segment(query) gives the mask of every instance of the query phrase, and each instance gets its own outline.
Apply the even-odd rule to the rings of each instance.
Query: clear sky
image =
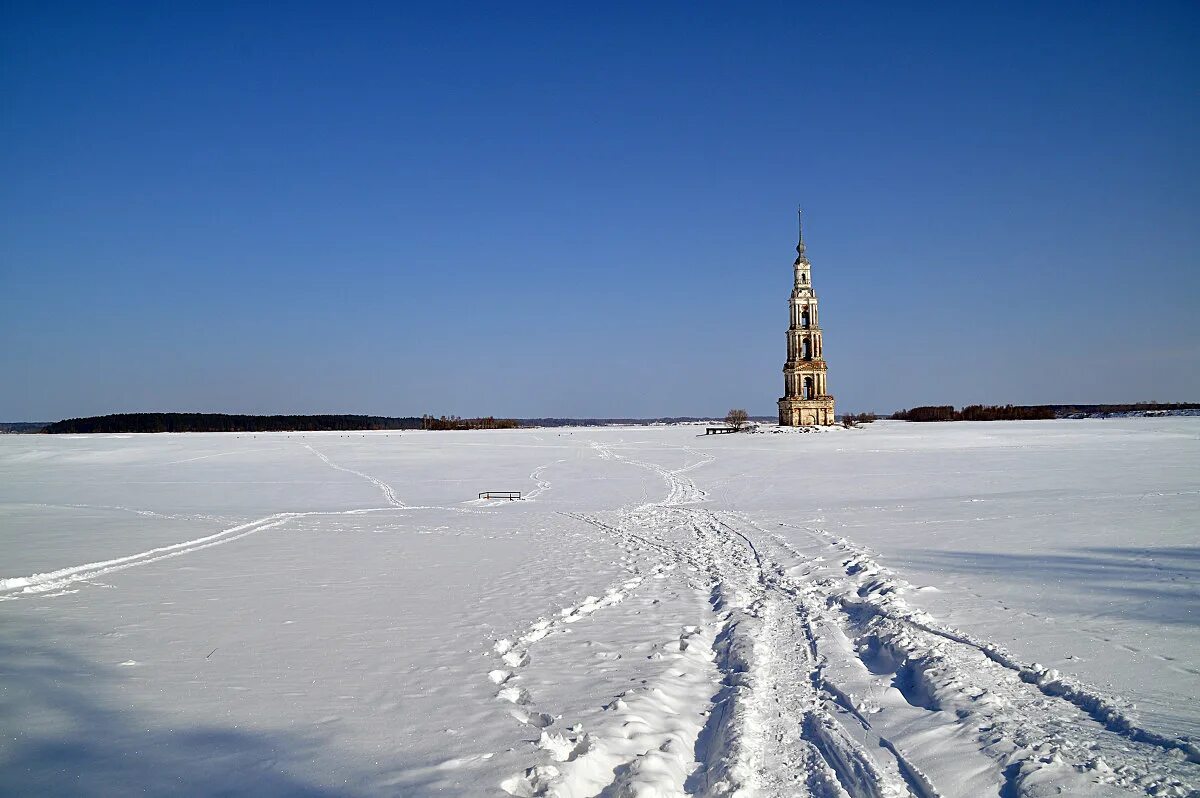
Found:
[[[722,413],[732,405],[771,415],[780,396],[797,204],[801,204],[838,410],[890,410],[918,404],[1200,401],[1200,4],[1193,2],[930,4],[529,3],[5,3],[0,15],[0,420],[37,420],[135,410],[556,416],[644,416]]]

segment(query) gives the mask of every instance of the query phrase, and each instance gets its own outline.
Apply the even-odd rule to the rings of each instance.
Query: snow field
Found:
[[[1198,453],[1194,419],[1112,421],[890,426],[807,435],[698,436],[690,427],[392,435],[212,436],[0,440],[0,562],[18,562],[47,519],[56,521],[29,569],[0,568],[1,791],[14,794],[225,793],[265,795],[890,796],[1195,795],[1200,767],[1194,737],[1198,634],[1191,614]],[[525,502],[479,502],[478,491],[517,489]],[[1007,569],[979,571],[979,562],[1002,557]]]

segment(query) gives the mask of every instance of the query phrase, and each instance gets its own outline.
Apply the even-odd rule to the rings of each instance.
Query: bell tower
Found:
[[[784,396],[779,399],[779,425],[786,426],[830,425],[834,423],[834,398],[826,392],[827,365],[823,357],[822,332],[819,325],[818,302],[812,287],[811,268],[803,239],[802,220],[798,213],[800,227],[796,259],[794,263],[794,282],[789,303],[790,321],[787,333],[787,358],[783,369],[785,381]]]

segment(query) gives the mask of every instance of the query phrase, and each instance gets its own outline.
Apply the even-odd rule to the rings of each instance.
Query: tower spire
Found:
[[[804,258],[806,249],[803,239],[802,216],[802,207],[798,207],[798,243],[796,249],[798,256],[802,259]]]

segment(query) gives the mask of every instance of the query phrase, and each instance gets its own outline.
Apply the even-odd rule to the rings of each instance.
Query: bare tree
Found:
[[[725,418],[725,423],[736,430],[740,430],[748,423],[748,415],[746,410],[742,409],[731,409]]]

